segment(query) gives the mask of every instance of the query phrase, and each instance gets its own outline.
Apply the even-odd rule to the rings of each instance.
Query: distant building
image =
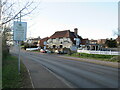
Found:
[[[120,45],[120,37],[119,35],[116,39],[117,44]]]
[[[70,50],[70,48],[74,46],[79,47],[81,43],[83,43],[82,39],[83,41],[83,38],[82,37],[78,35],[78,29],[76,28],[75,27],[74,32],[72,32],[69,30],[59,31],[55,32],[52,36],[51,35],[47,41],[47,48],[48,48],[53,51],[57,50],[60,51],[66,51],[66,52]]]
[[[81,49],[83,49],[87,50],[89,45],[89,39],[87,37],[86,39],[82,39],[80,45],[79,49],[83,50]]]
[[[38,41],[42,38],[39,37],[37,38],[31,38],[27,39],[27,42],[33,46],[37,46],[38,45]]]
[[[42,38],[42,39],[38,41],[38,46],[43,49],[44,47],[45,45],[46,47],[45,42],[48,42],[46,41],[50,38],[48,37],[44,37],[46,38]]]
[[[97,42],[101,47],[101,48],[105,48],[106,45],[105,44],[107,39],[98,39]]]
[[[89,43],[89,39],[87,37],[86,39],[82,39],[81,44],[82,45],[88,45]]]
[[[88,50],[99,50],[100,49],[100,45],[99,45],[97,40],[95,40],[91,39],[90,41],[89,39],[89,43],[87,47]]]
[[[98,44],[103,45],[105,44],[106,40],[107,39],[98,39],[97,42]]]

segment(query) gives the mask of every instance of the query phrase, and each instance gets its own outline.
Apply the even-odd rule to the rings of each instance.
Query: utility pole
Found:
[[[1,21],[1,16],[2,4],[1,5],[2,1],[0,0],[0,19]]]
[[[119,42],[118,47],[118,53],[120,56],[120,40],[119,40],[120,36],[120,0],[118,3],[118,42]],[[120,58],[118,56],[119,63],[118,61],[118,67],[120,64]],[[120,79],[118,80],[119,84],[118,82],[118,87],[120,87]],[[119,70],[118,73],[120,72]]]
[[[2,13],[2,0],[0,0],[0,89],[2,89],[2,19],[1,21]]]
[[[1,19],[2,15],[2,0],[0,0],[0,27],[1,29],[2,23]],[[0,31],[1,31],[2,30],[0,30]]]
[[[18,72],[20,75],[20,52],[21,46],[20,48],[21,41],[19,39],[18,44],[19,50],[18,63]],[[20,26],[21,24],[21,11],[20,13]]]

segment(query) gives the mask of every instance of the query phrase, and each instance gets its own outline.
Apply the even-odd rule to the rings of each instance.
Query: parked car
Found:
[[[48,50],[46,50],[46,53],[54,53],[52,51]]]
[[[45,53],[47,52],[43,49],[41,49],[40,51],[41,53]]]
[[[55,50],[55,53],[59,53],[59,51],[57,50]]]
[[[58,51],[57,55],[58,54],[64,54],[64,52],[62,51]]]

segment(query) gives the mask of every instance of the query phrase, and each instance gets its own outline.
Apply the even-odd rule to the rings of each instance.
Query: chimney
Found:
[[[78,29],[76,27],[74,30],[74,34],[77,35],[78,33]]]

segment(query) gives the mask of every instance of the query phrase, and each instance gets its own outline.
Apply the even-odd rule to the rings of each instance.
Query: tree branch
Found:
[[[8,17],[6,17],[6,19],[2,22],[2,25],[3,25],[15,19],[19,19],[20,17],[18,16],[21,12],[25,12],[25,10],[27,10],[27,12],[25,14],[21,15],[21,17],[27,16],[26,15],[31,14],[38,7],[38,5],[31,9],[31,10],[28,10],[28,8],[30,8],[30,6],[33,4],[33,1],[32,2],[27,2],[24,7],[15,14],[12,16],[12,12],[11,12],[7,15]],[[9,6],[10,9],[14,5],[14,3]],[[8,9],[4,10],[7,11]],[[7,1],[7,0],[6,0]],[[12,17],[11,16],[12,16]]]

